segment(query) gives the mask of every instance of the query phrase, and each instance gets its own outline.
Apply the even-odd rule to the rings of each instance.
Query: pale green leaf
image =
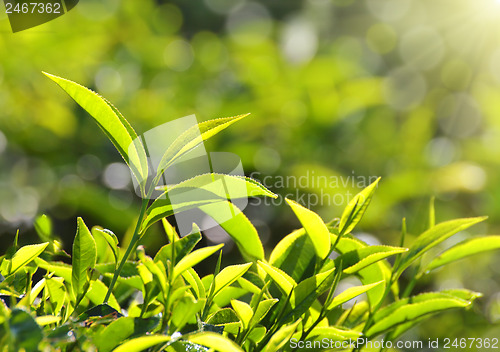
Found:
[[[350,287],[336,296],[334,298],[328,305],[327,309],[330,310],[366,292],[379,285],[385,281],[380,281],[375,283],[361,286]]]
[[[284,272],[278,268],[276,268],[264,262],[258,261],[258,265],[261,269],[265,271],[284,293],[285,295],[289,295],[293,289],[297,284],[293,279]]]
[[[362,333],[358,331],[338,328],[333,326],[322,326],[320,327],[315,327],[311,332],[309,336],[312,337],[316,336],[315,340],[319,340],[326,339],[340,341],[351,339],[356,340],[362,336]]]
[[[310,237],[314,246],[317,255],[322,259],[326,258],[330,254],[331,244],[329,231],[322,219],[314,212],[291,200],[287,199],[285,200],[292,209],[307,233]]]
[[[111,250],[115,259],[116,264],[117,263],[119,259],[119,255],[118,240],[117,236],[111,231],[107,229],[105,229],[95,228],[95,232],[103,237],[107,243]]]
[[[346,233],[350,233],[361,219],[370,203],[376,188],[380,179],[379,177],[378,179],[368,186],[354,197],[348,204],[344,210],[341,217],[339,225],[339,231],[341,236]]]
[[[173,280],[186,270],[201,262],[202,261],[219,250],[219,249],[223,247],[223,244],[219,244],[219,245],[202,248],[195,251],[189,254],[182,259],[177,264],[174,268],[173,273]]]
[[[281,327],[271,338],[263,350],[263,352],[276,352],[280,350],[285,344],[287,344],[297,328],[297,326],[301,323],[301,319],[298,319],[295,323]]]
[[[248,271],[252,264],[251,262],[246,264],[226,266],[220,273],[215,276],[214,283],[215,283],[214,294],[215,296],[221,290],[235,281]]]
[[[200,206],[200,210],[202,211],[211,217],[228,233],[236,244],[241,253],[245,259],[253,261],[265,258],[264,257],[264,251],[262,243],[255,228],[241,210],[232,203],[228,201],[223,201],[221,202]]]
[[[58,323],[61,319],[61,317],[59,316],[47,315],[43,316],[40,316],[35,318],[36,322],[39,326],[43,326]]]
[[[240,321],[241,321],[243,325],[243,329],[246,329],[249,325],[251,319],[253,315],[253,311],[251,307],[246,303],[241,301],[235,300],[231,300],[231,305],[233,308]]]
[[[170,336],[162,335],[152,335],[148,336],[144,336],[132,339],[124,343],[112,351],[114,352],[139,352],[154,346],[165,343],[170,341]]]
[[[269,311],[278,301],[278,299],[267,299],[259,302],[254,314],[249,324],[251,327],[254,326],[262,320]]]
[[[161,175],[167,168],[183,155],[218,133],[231,125],[249,115],[248,114],[231,117],[219,118],[199,123],[189,128],[177,138],[172,143],[166,151],[159,163],[157,170],[157,175]]]
[[[208,347],[221,352],[242,352],[244,351],[231,340],[219,334],[211,332],[202,332],[188,336],[187,340],[193,343]]]
[[[223,199],[235,199],[262,196],[266,196],[274,198],[278,197],[256,180],[244,176],[215,173],[208,173],[193,177],[189,179],[174,185],[162,186],[157,187],[157,189],[167,191],[169,192],[176,189],[189,189],[204,190],[213,194]]]
[[[23,246],[16,252],[12,258],[10,271],[7,275],[12,275],[18,271],[21,268],[28,264],[33,260],[39,256],[45,249],[48,246],[49,242],[45,242],[45,243]]]

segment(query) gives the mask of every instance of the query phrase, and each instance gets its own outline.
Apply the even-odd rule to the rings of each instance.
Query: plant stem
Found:
[[[147,197],[143,198],[139,217],[137,221],[133,236],[129,245],[127,248],[125,253],[118,267],[115,271],[107,292],[103,302],[103,305],[107,303],[110,297],[115,284],[126,262],[132,251],[135,247],[139,239],[139,235],[140,229],[145,213],[147,206],[149,202],[149,196],[152,192],[150,191]],[[151,188],[154,189],[154,187]]]

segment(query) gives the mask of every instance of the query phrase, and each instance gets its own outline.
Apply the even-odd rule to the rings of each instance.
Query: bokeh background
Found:
[[[410,239],[427,228],[429,199],[435,195],[437,221],[488,214],[488,221],[454,237],[446,246],[474,235],[499,233],[500,218],[500,0],[330,0],[282,1],[230,0],[154,1],[85,0],[64,16],[36,28],[13,34],[3,9],[0,14],[0,247],[9,246],[18,228],[22,243],[34,242],[33,219],[42,212],[49,215],[68,250],[74,235],[76,216],[82,216],[89,225],[103,225],[123,238],[134,222],[139,206],[122,159],[91,119],[69,97],[41,74],[41,70],[77,81],[99,92],[115,104],[139,133],[176,118],[194,114],[201,120],[252,112],[252,116],[226,130],[207,144],[210,151],[228,151],[240,155],[245,171],[272,185],[271,189],[280,194],[345,196],[360,190],[348,176],[361,180],[381,175],[382,180],[370,207],[356,234],[370,242],[398,245],[402,218],[407,218]],[[433,274],[419,290],[465,287],[486,294],[472,312],[443,314],[409,333],[406,338],[463,337],[500,336],[500,254],[494,253],[466,260]],[[299,224],[286,205],[250,206],[245,210],[269,248]],[[339,216],[348,199],[330,206],[308,204],[326,220]],[[153,251],[166,241],[157,226],[146,239],[147,250]],[[346,182],[347,186],[327,187],[314,185],[313,178],[321,175]],[[295,189],[278,184],[279,177],[310,178]],[[240,260],[228,242],[228,260]],[[210,241],[228,241],[219,234]]]

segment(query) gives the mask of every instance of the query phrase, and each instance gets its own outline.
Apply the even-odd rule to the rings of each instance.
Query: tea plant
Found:
[[[427,317],[449,309],[468,309],[481,294],[463,288],[412,295],[415,283],[434,269],[474,254],[500,248],[500,236],[475,237],[453,246],[424,265],[421,257],[453,235],[485,219],[481,217],[455,220],[434,224],[434,212],[431,206],[429,228],[405,249],[405,222],[399,246],[369,245],[351,235],[372,199],[378,180],[354,197],[340,217],[326,223],[315,213],[290,199],[285,199],[303,227],[284,237],[266,258],[257,231],[243,213],[226,198],[227,188],[213,187],[213,181],[220,180],[240,197],[277,196],[250,178],[211,173],[197,176],[175,185],[157,187],[161,176],[175,161],[208,139],[247,115],[212,120],[200,123],[179,136],[166,151],[155,174],[150,175],[145,148],[128,122],[108,101],[86,88],[66,79],[47,74],[92,116],[126,161],[137,180],[143,201],[130,244],[123,249],[113,231],[97,226],[89,230],[83,219],[78,218],[71,257],[62,250],[60,241],[53,235],[51,219],[43,215],[36,219],[35,228],[43,243],[19,247],[17,233],[11,248],[1,258],[0,346],[2,351],[189,351],[240,351],[269,352],[307,349],[326,350],[335,342],[354,342],[348,349],[361,350],[366,342],[385,335],[385,341],[392,341]],[[192,232],[181,238],[167,219],[177,211],[198,208],[214,218],[235,241],[246,263],[223,267],[220,245],[194,249],[203,236],[193,223]],[[160,220],[169,242],[151,258],[139,243],[150,226]],[[206,198],[173,205],[168,197],[169,192],[193,189],[205,190]],[[193,267],[219,252],[219,258],[213,273],[201,278]],[[356,276],[363,284],[335,294],[339,281],[350,276]],[[414,274],[404,290],[400,290],[400,277],[409,268]],[[150,203],[149,199],[154,189],[164,190],[163,195]],[[228,221],[220,213],[229,207],[234,214]],[[357,298],[353,307],[347,309],[343,304]],[[71,258],[71,264],[60,261],[64,257]]]

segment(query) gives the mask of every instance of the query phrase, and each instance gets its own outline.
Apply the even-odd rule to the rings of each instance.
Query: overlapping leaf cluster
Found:
[[[144,149],[132,128],[111,104],[91,91],[70,81],[50,76],[93,116],[131,167],[145,197],[131,242],[126,248],[120,247],[117,236],[110,230],[97,227],[90,229],[79,217],[71,257],[61,249],[61,244],[53,233],[51,221],[46,215],[36,219],[35,227],[43,243],[19,247],[16,238],[12,247],[1,259],[0,270],[0,351],[144,351],[264,351],[268,352],[293,350],[289,340],[294,338],[312,346],[325,338],[335,341],[374,339],[384,334],[386,340],[394,340],[407,330],[429,316],[446,310],[468,308],[481,294],[464,289],[427,292],[412,296],[414,284],[434,269],[471,255],[500,247],[500,238],[496,236],[476,237],[449,248],[424,266],[421,257],[450,237],[485,219],[481,218],[459,219],[434,225],[432,210],[429,229],[420,235],[408,248],[404,248],[404,227],[400,246],[369,245],[352,236],[351,232],[362,218],[373,196],[378,180],[353,198],[340,217],[326,223],[314,212],[291,200],[286,201],[301,223],[301,228],[284,237],[266,258],[258,233],[244,214],[227,200],[225,191],[206,181],[221,180],[233,189],[243,189],[241,196],[276,196],[257,182],[247,178],[216,174],[201,175],[169,187],[168,191],[199,187],[212,196],[202,200],[194,200],[174,209],[178,211],[197,207],[212,217],[233,237],[247,263],[222,267],[221,245],[198,248],[202,235],[195,224],[191,233],[181,239],[167,218],[175,212],[167,197],[161,197],[150,203],[147,199],[162,172],[178,157],[243,117],[227,118],[200,123],[197,128],[200,133],[185,132],[167,150],[151,185],[147,186],[148,172]],[[155,221],[162,221],[168,242],[152,257],[148,256],[138,242]],[[194,267],[218,252],[220,257],[212,275],[200,277]],[[356,276],[363,284],[336,294],[339,282],[349,276]],[[399,286],[400,276],[411,267],[416,274],[402,292]],[[220,208],[228,206],[234,211],[234,217],[225,221],[219,220]],[[350,309],[343,304],[354,299],[358,300]]]

